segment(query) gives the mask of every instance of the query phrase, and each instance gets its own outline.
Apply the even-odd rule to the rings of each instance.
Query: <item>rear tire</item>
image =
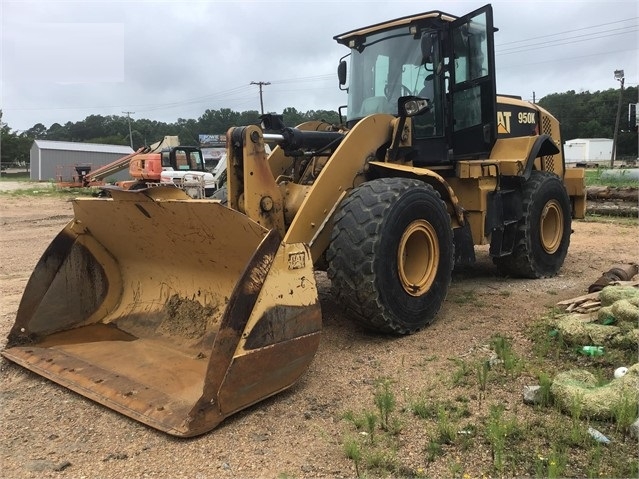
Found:
[[[551,277],[557,274],[564,262],[570,242],[571,226],[571,206],[568,194],[560,178],[553,173],[541,171],[534,171],[524,185],[522,193],[524,214],[518,225],[513,253],[507,256],[494,258],[493,261],[497,266],[501,273],[514,277],[536,278]]]
[[[450,217],[438,193],[429,185],[417,180],[402,178],[384,178],[365,183],[354,189],[344,201],[336,215],[330,245],[327,251],[328,275],[332,282],[333,294],[349,315],[366,327],[381,332],[399,334],[411,334],[430,324],[441,307],[450,285],[454,250]]]

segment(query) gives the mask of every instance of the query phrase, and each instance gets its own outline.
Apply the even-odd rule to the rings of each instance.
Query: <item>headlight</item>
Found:
[[[405,116],[412,117],[410,116],[415,116],[428,110],[429,108],[429,102],[425,99],[421,99],[417,97],[405,97],[405,99],[401,105],[401,113]]]

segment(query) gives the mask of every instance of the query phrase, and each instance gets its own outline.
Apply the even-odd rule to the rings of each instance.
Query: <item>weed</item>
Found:
[[[428,362],[429,363],[438,359],[439,358],[435,355],[431,355],[431,356],[422,357],[419,362],[418,365],[421,366],[426,366]]]
[[[572,423],[570,434],[570,438],[573,444],[579,444],[581,436],[581,431],[580,422],[581,414],[583,410],[583,394],[576,394],[572,399],[570,405],[570,412]]]
[[[533,351],[538,359],[544,361],[550,358],[555,360],[559,359],[561,352],[565,349],[565,344],[562,333],[551,325],[552,320],[548,318],[545,320],[539,321],[532,325],[529,334],[530,338],[534,341]],[[554,309],[549,313],[549,317],[555,315]]]
[[[486,426],[486,435],[492,449],[493,464],[495,469],[500,475],[504,473],[505,465],[505,460],[506,442],[509,437],[513,437],[520,434],[519,426],[515,418],[506,421],[503,417],[504,408],[500,405],[492,405],[490,408],[490,414]]]
[[[374,402],[378,409],[380,417],[381,426],[383,430],[388,431],[390,414],[394,411],[396,403],[396,399],[393,392],[390,390],[391,381],[387,379],[382,379],[377,381],[377,386],[374,398]]]
[[[421,419],[431,419],[436,417],[437,411],[437,407],[436,403],[422,396],[419,397],[419,398],[410,403],[410,408],[414,415],[418,416]]]
[[[553,449],[548,459],[547,477],[552,479],[557,478],[564,477],[564,474],[567,462],[567,456],[565,451],[556,449]]]
[[[468,378],[472,373],[472,372],[468,364],[463,360],[455,358],[451,359],[457,364],[457,368],[452,374],[452,382],[453,386],[466,386],[468,383]]]
[[[456,461],[452,461],[449,465],[450,477],[460,477],[463,471],[463,465]]]
[[[377,417],[375,413],[369,411],[365,411],[364,414],[366,429],[369,434],[370,439],[371,443],[374,443],[374,436],[377,423]]]
[[[398,435],[402,430],[404,426],[404,425],[400,418],[393,416],[390,420],[386,431],[390,434],[394,436]]]
[[[600,477],[601,473],[602,450],[602,446],[600,443],[596,443],[593,448],[589,451],[588,458],[589,458],[588,462],[587,475],[588,478],[596,478]]]
[[[498,473],[502,474],[504,466],[504,456],[506,433],[504,424],[502,422],[501,417],[503,410],[501,407],[491,406],[490,415],[486,431],[488,440],[491,445],[492,451],[493,464]]]
[[[359,466],[362,456],[361,446],[357,440],[353,438],[348,438],[344,443],[344,452],[347,458],[353,460],[355,466],[356,472],[357,477],[360,477]]]
[[[486,386],[488,378],[489,371],[490,369],[490,365],[489,361],[482,361],[476,364],[476,375],[479,388],[480,392],[479,395],[480,401],[482,398],[486,390]]]
[[[620,396],[613,406],[613,411],[616,423],[616,430],[622,432],[625,441],[627,437],[630,427],[637,417],[638,413],[638,405],[634,395],[631,391],[623,390]]]
[[[546,464],[547,458],[538,453],[537,452],[534,464],[535,472],[535,477],[540,479],[546,477]]]
[[[511,345],[508,339],[500,335],[497,335],[492,339],[491,344],[492,348],[496,354],[499,359],[504,360],[504,358],[511,354]]]
[[[497,356],[502,362],[505,371],[513,376],[519,373],[521,369],[521,360],[513,353],[510,341],[506,338],[500,335],[496,335],[492,340],[491,344]]]
[[[364,458],[367,468],[383,471],[393,472],[397,467],[397,461],[395,455],[392,451],[375,449],[367,452]]]
[[[464,290],[451,298],[452,302],[456,304],[465,305],[469,304],[480,307],[485,305],[477,296],[477,293],[473,290]]]
[[[353,412],[349,410],[342,415],[342,418],[348,421],[353,423],[357,430],[361,429],[365,426],[366,422],[365,421],[365,417],[356,416]]]
[[[437,424],[437,437],[439,442],[443,444],[451,444],[454,442],[456,435],[456,430],[454,424],[451,423],[450,419],[446,410],[442,405],[438,408],[437,417],[438,419]]]
[[[466,425],[457,432],[458,436],[457,437],[456,442],[464,452],[472,449],[474,445],[473,440],[477,432],[475,426],[471,424]]]
[[[349,410],[345,412],[344,412],[341,417],[343,419],[354,423],[355,421],[355,416],[353,412],[354,411]]]
[[[547,407],[552,405],[553,401],[551,391],[552,379],[547,373],[541,372],[538,376],[538,380],[540,388],[539,391],[539,403],[538,403],[540,407]]]
[[[432,439],[428,443],[425,448],[426,458],[427,462],[432,462],[439,456],[443,455],[442,447],[440,443]]]

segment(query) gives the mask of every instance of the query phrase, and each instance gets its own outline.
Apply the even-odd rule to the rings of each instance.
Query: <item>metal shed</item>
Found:
[[[35,140],[30,150],[30,179],[34,181],[46,181],[50,180],[69,181],[77,174],[76,167],[81,166],[89,167],[94,170],[133,152],[130,146],[85,143],[43,140]],[[112,178],[118,180],[129,178],[127,170]]]

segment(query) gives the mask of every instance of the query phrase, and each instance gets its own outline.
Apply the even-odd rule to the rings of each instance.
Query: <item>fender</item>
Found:
[[[376,170],[380,176],[401,176],[419,179],[432,185],[444,201],[452,206],[456,221],[462,226],[465,224],[464,211],[459,202],[459,200],[453,189],[443,177],[431,170],[425,168],[421,168],[392,163],[372,161],[369,164],[371,168]]]
[[[529,179],[532,171],[535,159],[539,157],[555,155],[561,152],[550,136],[551,135],[543,134],[538,136],[533,145],[526,160],[526,165],[522,176],[527,180]]]

